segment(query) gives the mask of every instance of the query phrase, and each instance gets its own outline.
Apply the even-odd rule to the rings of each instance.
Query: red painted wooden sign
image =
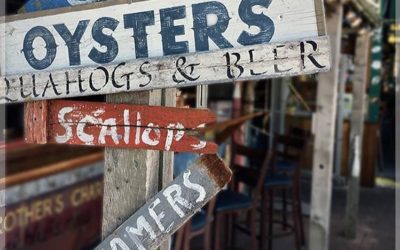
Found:
[[[216,121],[215,115],[208,110],[164,107],[101,103],[60,100],[29,102],[25,108],[25,140],[29,143],[60,143],[78,145],[87,145],[156,150],[183,152],[205,153],[210,154],[217,152],[217,144],[201,140],[194,136],[195,130]]]

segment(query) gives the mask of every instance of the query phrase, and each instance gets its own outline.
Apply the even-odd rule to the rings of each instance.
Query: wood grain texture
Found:
[[[166,39],[162,31],[161,11],[170,8],[183,7],[183,17],[174,17],[183,28],[183,32],[177,34],[177,41],[187,42],[187,52],[199,52],[200,50],[195,37],[198,30],[195,26],[197,16],[192,6],[203,4],[211,5],[209,0],[195,0],[188,2],[183,2],[179,0],[163,1],[152,0],[138,2],[117,4],[110,6],[99,5],[83,10],[79,7],[63,8],[62,13],[51,11],[49,15],[45,10],[39,16],[33,17],[29,15],[19,15],[15,17],[7,17],[4,30],[1,34],[6,43],[0,45],[0,50],[9,59],[6,64],[1,65],[1,75],[6,75],[40,71],[29,64],[24,54],[24,41],[29,31],[38,26],[45,28],[47,37],[52,36],[57,47],[55,56],[50,66],[45,69],[51,71],[66,68],[72,66],[79,66],[83,67],[97,65],[90,56],[93,47],[99,48],[99,39],[92,37],[92,31],[96,29],[97,21],[101,18],[113,18],[117,24],[114,29],[108,29],[118,44],[117,56],[111,62],[117,63],[142,56],[138,54],[132,31],[125,23],[126,16],[133,13],[152,12],[154,17],[146,29],[148,53],[147,57],[162,56],[166,55],[163,46]],[[238,40],[243,31],[256,36],[260,31],[251,26],[260,24],[250,24],[252,19],[258,21],[270,22],[269,31],[271,36],[270,40],[260,39],[252,43],[273,42],[282,42],[318,36],[317,19],[313,0],[293,1],[289,4],[283,0],[260,2],[251,9],[252,14],[245,23],[243,14],[246,10],[246,1],[216,0],[216,4],[221,6],[218,13],[226,13],[228,23],[222,27],[222,33],[224,38],[229,45],[236,48],[244,46]],[[65,30],[58,32],[55,25],[62,24],[73,34],[79,22],[88,20],[79,43],[79,50],[80,60],[72,64],[69,59],[69,49],[61,34],[66,34]],[[33,47],[37,58],[42,59],[47,51],[45,42],[36,42]],[[215,44],[211,42],[206,50],[215,50],[220,48]],[[212,21],[206,26],[212,26]]]
[[[158,179],[159,183],[158,187],[159,191],[167,186],[173,179],[174,154],[174,152],[161,151],[160,154],[160,160],[159,177]],[[177,89],[171,88],[173,89],[163,89],[161,94],[162,98],[161,103],[163,106],[174,107],[176,106],[177,93]],[[160,246],[159,249],[162,250],[169,250],[171,245],[171,238],[166,238]]]
[[[26,141],[34,142],[39,144],[43,144],[47,143],[47,135],[49,127],[48,120],[48,106],[46,101],[39,101],[37,102],[33,102],[25,105],[24,110],[24,127],[25,131],[24,134],[26,135],[25,140]]]
[[[160,155],[158,151],[150,150],[137,150],[112,148],[106,147],[105,154],[105,166],[104,185],[102,237],[106,237],[134,212],[138,209],[158,191],[159,183]],[[107,96],[107,102],[118,103],[125,103],[141,105],[161,105],[161,96],[162,94],[160,90],[150,91],[134,93],[124,93]]]
[[[351,118],[350,143],[350,159],[348,163],[349,167],[348,183],[345,220],[344,235],[348,238],[356,238],[357,229],[357,225],[359,202],[359,188],[362,157],[363,157],[363,139],[364,119],[364,115],[366,107],[365,103],[366,93],[366,88],[369,79],[368,70],[369,69],[370,47],[371,37],[369,32],[365,32],[357,37],[354,63],[353,92],[353,100]]]
[[[99,245],[95,249],[101,250],[122,248],[123,249],[153,249],[160,245],[163,241],[171,235],[213,197],[217,194],[230,179],[232,174],[229,168],[224,165],[222,159],[215,155],[204,155],[199,158],[184,172],[131,216]]]
[[[60,100],[31,102],[26,105],[26,141],[30,143],[56,143],[76,145],[104,146],[120,148],[130,148],[182,152],[205,153],[217,153],[217,144],[200,140],[188,133],[193,135],[196,129],[205,125],[216,121],[215,115],[207,110],[152,106],[117,104],[111,104],[92,102],[83,102]]]
[[[0,103],[8,103],[47,99],[54,99],[66,97],[83,96],[168,88],[183,87],[204,84],[211,84],[227,82],[238,80],[253,80],[278,77],[310,74],[328,71],[330,67],[330,55],[329,40],[326,36],[290,42],[248,46],[242,48],[226,49],[210,52],[196,53],[158,58],[134,60],[115,64],[80,69],[72,68],[66,70],[9,76],[0,79]]]
[[[315,133],[312,177],[311,206],[310,219],[309,250],[325,250],[329,248],[330,225],[333,165],[334,151],[335,119],[336,115],[339,60],[340,55],[342,24],[343,8],[342,4],[336,4],[335,8],[336,12],[331,15],[327,20],[327,32],[331,39],[332,53],[332,70],[327,73],[319,74],[318,79],[317,102],[317,109],[314,118],[313,130]]]

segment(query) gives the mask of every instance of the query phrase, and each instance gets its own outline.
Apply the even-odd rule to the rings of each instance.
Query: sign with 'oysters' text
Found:
[[[123,250],[134,249],[142,250],[149,249],[154,249],[175,232],[191,217],[225,186],[229,182],[232,173],[229,168],[225,166],[223,161],[217,155],[203,155],[194,162],[185,172],[180,175],[171,183],[156,195],[124,222],[99,245],[94,250],[123,249]]]
[[[325,38],[309,39],[318,36],[318,24],[316,10],[313,0],[292,1],[276,0],[227,0],[159,1],[153,0],[138,3],[96,7],[84,10],[69,7],[68,12],[56,14],[43,12],[40,17],[31,17],[27,14],[8,18],[1,36],[0,52],[3,58],[1,65],[0,98],[1,102],[15,102],[120,92],[213,83],[235,79],[262,78],[311,73],[329,69],[329,47]],[[268,61],[264,68],[254,63]],[[176,57],[158,58],[177,54],[186,56]],[[284,63],[289,65],[285,68],[273,67]],[[216,80],[210,80],[206,75],[216,75]],[[223,49],[223,53],[211,53]]]
[[[203,153],[216,153],[218,146],[214,143],[201,140],[195,137],[196,129],[203,128],[207,123],[216,123],[216,116],[209,110],[165,107],[102,103],[55,100],[51,101],[45,101],[31,102],[26,105],[25,116],[25,138],[28,143],[46,143],[50,142],[66,144],[103,146],[125,148],[134,148],[169,151]]]

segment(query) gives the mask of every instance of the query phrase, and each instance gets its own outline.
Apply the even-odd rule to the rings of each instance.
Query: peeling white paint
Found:
[[[62,135],[57,134],[55,137],[55,141],[58,143],[65,143],[69,141],[72,137],[73,136],[72,131],[72,129],[68,123],[70,123],[73,121],[69,120],[65,120],[65,115],[68,113],[72,112],[74,109],[71,107],[65,107],[61,109],[58,114],[58,120],[61,126],[63,126],[65,129],[65,133],[66,134]]]

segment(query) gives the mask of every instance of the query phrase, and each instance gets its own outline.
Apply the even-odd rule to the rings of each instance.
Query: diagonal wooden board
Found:
[[[25,138],[28,143],[57,143],[79,145],[89,145],[126,148],[199,153],[217,153],[217,147],[215,143],[200,140],[194,136],[196,129],[204,127],[207,123],[215,123],[216,119],[215,115],[206,109],[194,109],[120,104],[60,100],[29,102],[25,109]]]
[[[122,92],[136,91],[190,86],[202,84],[212,84],[240,80],[250,80],[317,73],[328,71],[330,67],[330,53],[328,37],[319,37],[291,42],[247,46],[242,48],[225,49],[210,52],[186,54],[184,55],[126,61],[116,64],[88,67],[81,69],[72,67],[65,70],[10,76],[0,78],[0,103],[8,103],[47,99],[117,93]]]
[[[215,155],[204,155],[199,158],[183,173],[156,195],[124,222],[99,245],[95,249],[99,250],[114,249],[137,249],[142,250],[149,249],[153,249],[161,244],[163,240],[167,238],[177,230],[192,216],[200,209],[228,183],[231,177],[232,173],[230,169],[224,165],[222,159]]]

